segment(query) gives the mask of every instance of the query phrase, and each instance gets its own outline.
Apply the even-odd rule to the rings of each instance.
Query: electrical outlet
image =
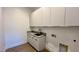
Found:
[[[55,34],[51,34],[51,36],[56,38],[56,35]]]

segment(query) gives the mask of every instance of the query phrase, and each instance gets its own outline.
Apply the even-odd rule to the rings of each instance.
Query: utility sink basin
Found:
[[[39,33],[34,34],[37,36],[40,36],[44,34],[41,32]]]
[[[35,31],[31,31],[34,35],[38,36],[45,35],[46,37],[46,33]]]

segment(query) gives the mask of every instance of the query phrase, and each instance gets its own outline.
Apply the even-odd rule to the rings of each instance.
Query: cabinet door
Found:
[[[35,37],[34,37],[33,41],[34,39],[34,44],[35,50],[36,48],[39,52],[39,38]]]
[[[38,9],[32,13],[31,18],[31,26],[41,26],[42,24],[41,23],[43,18],[42,9],[43,8],[40,8]]]
[[[64,20],[65,12],[65,8],[63,7],[52,7],[51,10],[51,25],[54,26],[64,26]]]
[[[39,8],[39,9],[32,13],[31,20],[31,26],[49,26],[50,24],[50,8],[46,7],[42,7],[44,8]]]
[[[43,20],[41,20],[42,24],[42,26],[50,26],[50,8],[48,7],[43,8],[45,7],[42,8],[43,14]]]
[[[68,26],[79,26],[79,8],[77,7],[70,7],[66,8],[66,12],[65,25]]]

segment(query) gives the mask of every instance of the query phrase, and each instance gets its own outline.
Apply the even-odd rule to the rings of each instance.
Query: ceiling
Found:
[[[41,7],[26,7],[29,8],[30,11],[32,12]]]

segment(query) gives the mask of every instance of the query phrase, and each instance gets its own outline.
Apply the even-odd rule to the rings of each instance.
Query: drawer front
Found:
[[[35,43],[34,41],[34,45],[33,45],[35,49],[39,51],[39,46],[36,41]]]
[[[37,39],[34,37],[31,38],[33,39],[30,39],[29,43],[37,50],[39,51],[39,46],[38,39]]]
[[[39,38],[35,37],[33,39],[36,44],[39,44]]]
[[[35,37],[34,37],[33,41],[34,39],[34,46],[39,52],[39,39]]]

